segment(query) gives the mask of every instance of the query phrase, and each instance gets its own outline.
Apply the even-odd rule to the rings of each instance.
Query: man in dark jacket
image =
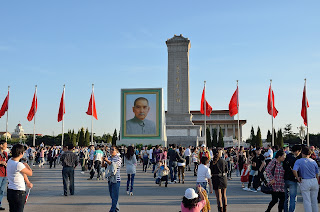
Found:
[[[176,183],[178,169],[177,171],[177,162],[181,160],[182,159],[180,155],[177,153],[176,149],[176,145],[174,144],[172,144],[172,148],[168,151],[167,156],[169,160],[169,166],[171,181],[171,183]]]
[[[285,184],[285,195],[284,212],[294,212],[295,210],[297,191],[297,183],[298,181],[296,180],[292,170],[297,159],[301,151],[301,147],[300,145],[296,145],[292,147],[292,152],[287,155],[283,165],[285,172],[284,176]]]
[[[72,195],[74,195],[74,170],[75,168],[78,164],[79,163],[78,158],[76,154],[72,152],[73,146],[71,145],[68,146],[68,151],[66,151],[62,154],[61,159],[62,165],[63,167],[62,172],[64,191],[64,196],[67,196],[67,189],[68,181],[70,181],[69,188],[71,196]]]

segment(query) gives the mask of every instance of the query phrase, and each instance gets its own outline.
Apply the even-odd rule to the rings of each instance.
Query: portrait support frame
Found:
[[[135,89],[121,89],[121,127],[120,140],[162,140],[163,134],[163,103],[162,88],[139,88]],[[137,119],[133,111],[134,101],[142,97],[148,99],[149,109],[145,119],[142,126],[149,125],[151,125],[145,134],[143,129],[141,132],[140,129],[132,133],[132,120],[136,120],[141,123],[141,120]],[[155,130],[153,130],[154,124],[155,126]],[[150,132],[150,127],[152,129]]]

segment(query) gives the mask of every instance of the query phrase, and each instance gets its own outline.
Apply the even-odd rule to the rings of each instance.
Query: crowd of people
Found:
[[[1,204],[5,189],[8,186],[7,197],[9,203],[10,211],[23,211],[26,192],[26,186],[32,188],[33,184],[29,181],[28,176],[32,176],[32,170],[36,165],[41,169],[47,163],[50,169],[56,168],[58,164],[62,164],[63,195],[67,196],[75,194],[74,181],[74,169],[80,164],[82,175],[89,174],[88,180],[93,180],[95,176],[97,180],[107,180],[110,196],[112,201],[110,211],[119,211],[119,192],[121,179],[120,170],[124,165],[127,178],[126,189],[127,195],[134,196],[134,182],[138,163],[142,166],[142,173],[152,172],[156,184],[160,186],[164,183],[165,188],[170,184],[185,184],[186,172],[192,171],[194,176],[194,187],[186,190],[181,203],[181,211],[210,211],[211,207],[208,196],[214,193],[217,201],[217,208],[219,212],[227,212],[227,186],[233,175],[240,177],[243,190],[253,192],[264,191],[266,187],[271,189],[271,200],[266,211],[270,211],[278,202],[278,211],[293,212],[296,204],[298,185],[300,186],[305,211],[318,212],[318,194],[319,190],[318,179],[318,166],[320,162],[318,148],[296,145],[289,149],[288,147],[282,148],[268,146],[266,149],[253,147],[246,149],[242,147],[238,148],[207,148],[204,144],[198,147],[189,146],[185,147],[170,144],[168,148],[157,145],[153,147],[144,146],[139,149],[133,146],[123,147],[125,146],[93,145],[86,147],[74,147],[70,145],[66,147],[41,145],[37,147],[15,144],[8,153],[7,143],[1,139],[0,146],[0,210],[4,210]]]

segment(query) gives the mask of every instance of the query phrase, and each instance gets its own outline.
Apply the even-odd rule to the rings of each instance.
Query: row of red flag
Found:
[[[229,104],[229,115],[232,116],[238,114],[239,102],[239,91],[238,86],[236,90],[233,94]],[[279,111],[275,108],[274,93],[270,85],[268,94],[267,109],[269,114],[275,118]],[[302,116],[305,125],[308,126],[307,117],[307,109],[309,105],[306,94],[306,86],[304,86],[302,102],[301,116]],[[203,115],[205,112],[208,117],[212,113],[212,108],[205,98],[205,89],[204,87],[202,94],[200,111]],[[89,102],[88,109],[86,113],[87,115],[91,115],[98,120],[97,115],[95,103],[94,93],[93,90]],[[28,121],[32,121],[37,111],[38,104],[37,103],[37,96],[35,91],[33,98],[31,107],[28,114],[27,119]],[[60,102],[58,114],[58,122],[62,121],[65,113],[64,92],[63,90]],[[4,115],[7,110],[8,112],[9,102],[9,91],[4,101],[0,110],[0,119]]]
[[[96,108],[94,94],[93,90],[89,101],[88,109],[86,113],[88,115],[93,115],[93,117],[98,121]],[[38,104],[37,101],[37,95],[36,91],[35,91],[32,102],[31,107],[27,116],[27,120],[30,121],[32,121],[37,111]],[[58,114],[58,122],[62,121],[65,113],[65,112],[64,91],[63,91],[60,102]],[[8,93],[4,101],[0,110],[0,118],[8,111],[9,105],[9,90]]]
[[[239,90],[237,85],[237,88],[233,94],[230,101],[229,106],[229,114],[231,117],[237,114],[238,114],[239,104]],[[277,115],[279,111],[275,108],[274,93],[270,84],[268,95],[267,106],[267,110],[269,114],[273,116],[274,119]],[[308,126],[307,115],[307,109],[309,105],[306,94],[306,86],[304,86],[302,102],[301,116],[302,116],[305,125]],[[204,87],[202,94],[200,110],[201,113],[203,114],[207,113],[205,114],[209,117],[212,111],[212,108],[205,98],[205,89]]]

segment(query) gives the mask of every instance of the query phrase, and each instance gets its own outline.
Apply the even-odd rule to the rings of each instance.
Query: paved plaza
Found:
[[[75,196],[62,196],[63,192],[61,173],[62,168],[59,164],[56,168],[49,169],[47,164],[44,168],[40,169],[36,166],[34,169],[33,175],[29,180],[35,185],[31,191],[29,200],[25,207],[25,212],[53,212],[66,211],[74,212],[87,211],[94,212],[109,211],[111,202],[107,186],[107,181],[88,180],[89,173],[81,174],[81,170],[79,166],[75,172]],[[186,172],[186,179],[185,184],[169,184],[167,188],[158,186],[154,182],[153,175],[149,168],[146,173],[142,172],[142,166],[138,164],[134,187],[134,196],[128,196],[126,193],[126,182],[125,169],[122,167],[121,174],[122,179],[119,199],[120,205],[120,210],[124,212],[136,212],[147,211],[156,212],[160,211],[177,212],[180,210],[180,205],[182,197],[186,188],[195,186],[196,177],[193,176],[193,172]],[[234,177],[228,184],[228,188],[227,192],[228,198],[228,211],[246,212],[249,211],[264,212],[267,207],[268,203],[271,199],[271,195],[266,195],[260,192],[255,193],[243,191],[238,177]],[[215,197],[212,193],[209,198],[213,211],[217,211]],[[302,201],[301,196],[298,197],[297,212],[303,211]],[[3,206],[8,209],[8,204],[5,196]],[[272,211],[277,211],[276,205]]]

